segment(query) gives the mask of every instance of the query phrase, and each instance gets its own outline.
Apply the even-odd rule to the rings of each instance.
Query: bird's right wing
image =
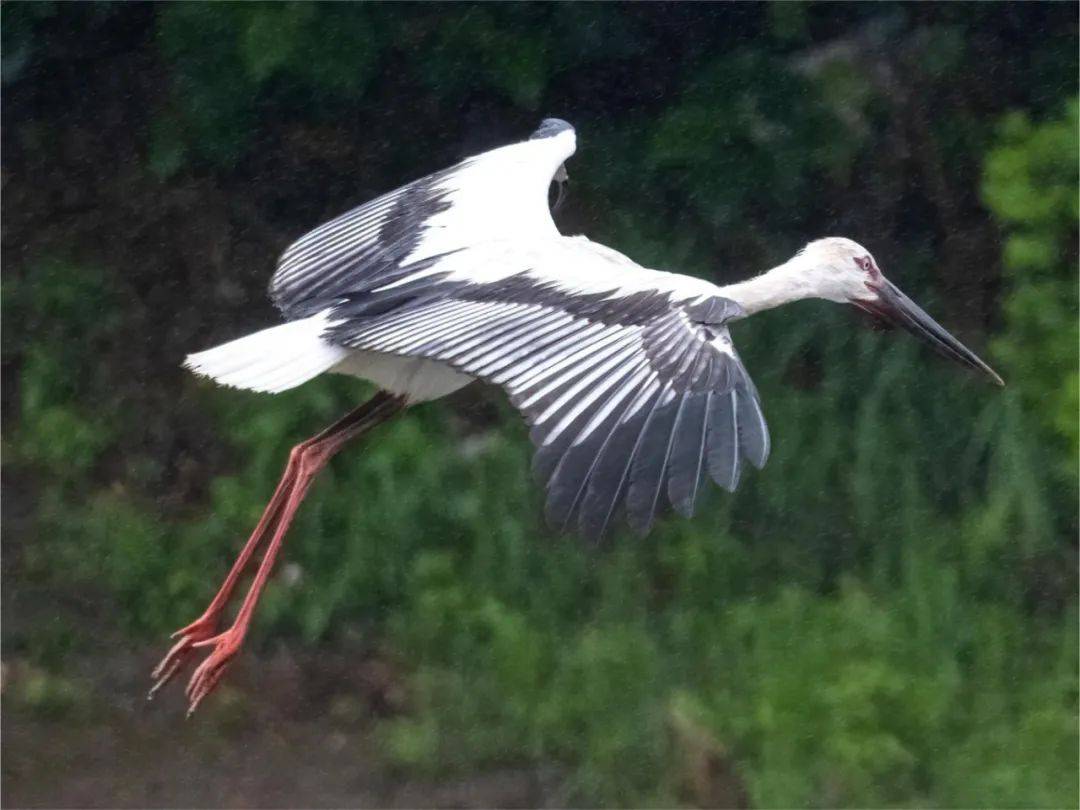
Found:
[[[532,246],[520,244],[492,245],[455,253],[401,281],[354,298],[326,313],[332,325],[323,338],[349,348],[441,361],[462,372],[503,387],[531,426],[530,435],[537,447],[535,469],[548,482],[547,519],[562,531],[575,525],[590,538],[603,536],[621,506],[635,530],[647,533],[666,497],[680,513],[691,514],[703,480],[708,476],[732,491],[738,482],[742,458],[760,467],[768,456],[769,438],[756,391],[731,342],[726,322],[742,313],[738,305],[715,294],[715,287],[695,279],[642,269],[621,255],[586,240],[561,238]]]
[[[548,208],[548,189],[559,168],[576,150],[575,130],[564,121],[547,118],[529,140],[504,146],[465,160],[452,167],[416,181],[351,210],[300,238],[284,251],[270,285],[270,298],[289,320],[312,316],[346,295],[357,294],[392,281],[402,268],[454,251],[495,240],[551,238],[558,235]]]

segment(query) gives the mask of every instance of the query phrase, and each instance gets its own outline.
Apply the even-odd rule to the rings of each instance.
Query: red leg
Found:
[[[254,531],[238,557],[221,588],[201,617],[175,633],[181,637],[151,674],[155,682],[148,696],[152,698],[180,670],[195,648],[214,645],[214,650],[193,675],[188,691],[190,702],[189,715],[220,680],[229,662],[242,644],[259,598],[272,570],[289,525],[316,475],[347,442],[393,416],[405,406],[403,400],[380,391],[372,399],[320,433],[293,448],[281,480]],[[258,547],[268,536],[270,542],[231,629],[217,636],[213,635],[235,587]]]
[[[151,678],[155,681],[148,695],[149,700],[181,669],[196,643],[212,637],[216,631],[220,617],[230,598],[235,587],[258,547],[276,522],[282,508],[293,488],[299,453],[307,442],[293,448],[281,479],[251,536],[242,549],[221,587],[202,615],[196,620],[172,634],[172,638],[180,637],[151,673]]]
[[[282,511],[281,518],[232,626],[224,632],[214,637],[196,642],[194,648],[213,647],[212,651],[193,673],[186,692],[190,702],[189,715],[195,710],[204,697],[213,690],[224,674],[231,660],[239,650],[245,638],[259,598],[271,574],[288,529],[314,478],[339,448],[328,449],[318,444],[304,450],[301,455],[296,479],[290,496]]]

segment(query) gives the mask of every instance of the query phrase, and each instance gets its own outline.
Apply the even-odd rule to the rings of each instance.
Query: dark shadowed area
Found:
[[[3,805],[10,807],[351,806],[862,806],[1068,807],[1077,805],[1078,201],[1077,7],[1075,3],[773,4],[41,4],[2,4]],[[751,318],[731,330],[772,425],[774,455],[731,496],[715,490],[692,522],[668,517],[644,540],[624,531],[598,549],[546,529],[525,426],[499,390],[475,386],[415,410],[333,461],[302,508],[245,650],[225,685],[186,723],[179,686],[146,703],[149,672],[174,629],[199,615],[260,513],[290,448],[371,394],[359,380],[324,377],[277,397],[219,388],[180,369],[185,354],[279,321],[265,291],[277,257],[292,240],[336,214],[472,153],[525,137],[548,115],[569,119],[579,133],[567,200],[555,219],[564,233],[585,233],[645,265],[731,283],[778,264],[812,238],[843,234],[869,247],[886,274],[1004,376],[1004,390],[939,359],[904,333],[881,334],[850,308],[808,301]]]

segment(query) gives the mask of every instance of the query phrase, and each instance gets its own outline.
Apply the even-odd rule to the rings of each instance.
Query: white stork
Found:
[[[270,285],[270,295],[287,322],[190,356],[185,366],[224,385],[274,394],[331,371],[374,381],[380,392],[333,425],[293,449],[278,488],[216,597],[201,617],[176,633],[179,639],[153,672],[151,696],[176,674],[196,647],[213,648],[188,683],[189,714],[215,688],[240,646],[291,521],[316,474],[345,443],[412,405],[444,396],[476,380],[501,386],[529,423],[536,448],[535,467],[547,484],[546,517],[559,530],[575,528],[588,537],[603,536],[621,510],[632,528],[644,535],[667,502],[680,514],[690,517],[705,479],[734,491],[745,460],[760,469],[769,454],[769,435],[756,390],[733,345],[728,324],[767,309],[810,297],[855,305],[914,333],[947,357],[1002,381],[987,365],[884,278],[869,250],[846,238],[826,238],[811,242],[789,261],[755,278],[722,288],[695,277],[649,269],[585,237],[560,235],[548,209],[550,183],[566,179],[564,163],[576,150],[575,130],[563,120],[546,119],[528,140],[488,151],[359,206],[302,237],[284,251]],[[256,551],[265,542],[266,549],[232,627],[218,634],[223,609]]]

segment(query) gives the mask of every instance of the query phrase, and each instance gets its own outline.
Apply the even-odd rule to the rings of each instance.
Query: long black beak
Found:
[[[948,332],[923,310],[889,281],[882,279],[880,284],[874,284],[872,288],[878,295],[877,301],[855,301],[856,305],[891,324],[902,328],[926,342],[939,354],[964,366],[987,374],[999,385],[1004,386],[1004,382],[998,374],[976,355]]]

